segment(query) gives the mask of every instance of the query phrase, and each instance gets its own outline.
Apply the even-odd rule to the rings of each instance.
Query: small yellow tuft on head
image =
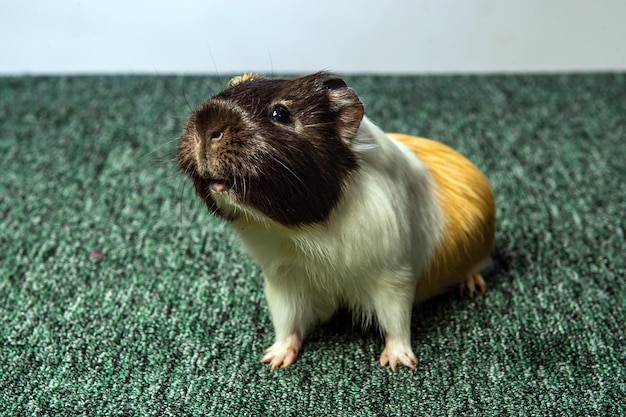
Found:
[[[246,81],[248,81],[255,78],[259,78],[259,76],[255,74],[250,73],[246,73],[232,78],[229,82],[227,86],[232,87]]]

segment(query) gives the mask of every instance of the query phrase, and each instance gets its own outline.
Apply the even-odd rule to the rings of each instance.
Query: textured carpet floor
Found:
[[[210,217],[172,161],[181,124],[190,109],[224,86],[224,80],[210,77],[98,77],[0,78],[0,415],[178,415],[365,415],[626,415],[626,268],[625,264],[626,166],[626,74],[587,75],[415,77],[347,77],[364,102],[369,116],[385,129],[427,136],[452,145],[471,158],[492,180],[498,203],[496,266],[487,295],[471,301],[452,293],[414,308],[411,340],[420,362],[418,369],[393,372],[376,364],[384,343],[376,330],[353,328],[349,314],[343,313],[311,333],[295,366],[272,372],[258,360],[273,338],[259,270],[240,249],[229,227]]]

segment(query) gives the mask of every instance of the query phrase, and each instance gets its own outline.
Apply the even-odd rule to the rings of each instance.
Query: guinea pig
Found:
[[[341,78],[322,72],[291,80],[245,75],[234,78],[227,88],[199,106],[189,115],[178,145],[179,168],[192,179],[197,195],[205,202],[209,212],[231,223],[244,246],[261,268],[264,276],[264,289],[275,333],[275,341],[264,353],[262,360],[273,368],[292,365],[301,349],[303,339],[315,324],[327,320],[341,307],[346,307],[365,324],[375,321],[384,335],[385,345],[378,362],[395,370],[399,363],[413,369],[418,362],[411,346],[410,325],[412,305],[456,287],[473,297],[476,289],[485,292],[485,283],[480,273],[489,263],[495,230],[495,202],[488,180],[472,163],[452,149],[436,141],[399,134],[386,134],[365,116],[363,103]]]

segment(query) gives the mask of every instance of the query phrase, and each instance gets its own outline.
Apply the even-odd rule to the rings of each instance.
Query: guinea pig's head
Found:
[[[292,80],[262,78],[251,75],[241,76],[231,80],[229,87],[211,98],[192,112],[187,121],[179,143],[178,154],[179,167],[192,178],[198,195],[204,200],[211,211],[232,221],[246,213],[258,213],[283,225],[292,226],[323,222],[341,199],[343,189],[359,162],[349,147],[356,135],[364,113],[363,106],[356,95],[343,80],[327,73],[317,73]]]

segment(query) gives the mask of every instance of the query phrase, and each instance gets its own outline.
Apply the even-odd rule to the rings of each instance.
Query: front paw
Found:
[[[278,367],[284,368],[294,363],[296,359],[301,346],[301,337],[295,332],[283,339],[275,342],[271,347],[265,350],[263,358],[260,360],[264,363],[269,363],[272,370]]]
[[[380,362],[381,366],[389,365],[394,372],[397,365],[402,364],[413,370],[414,370],[418,362],[416,357],[411,348],[410,344],[391,339],[387,339],[386,345],[380,357]]]

